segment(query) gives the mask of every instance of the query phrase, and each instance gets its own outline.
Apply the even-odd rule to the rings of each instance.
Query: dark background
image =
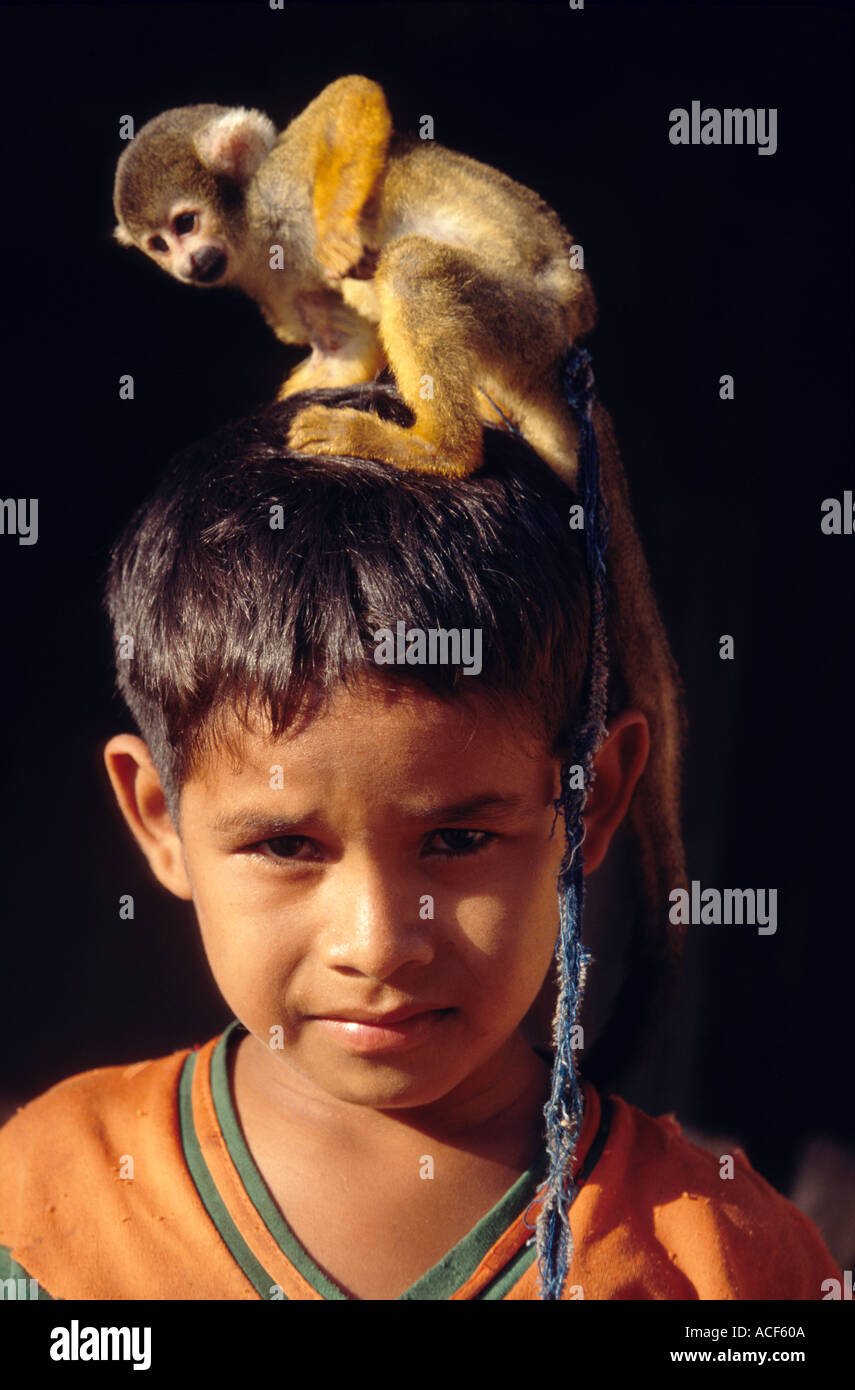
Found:
[[[113,804],[100,749],[132,721],[112,690],[112,652],[98,594],[110,543],[177,449],[269,398],[298,353],[278,345],[247,298],[184,288],[112,241],[111,187],[122,114],[142,123],[166,107],[208,101],[259,106],[282,126],[333,78],[358,71],[383,83],[397,127],[416,129],[422,113],[434,115],[436,140],[499,168],[542,194],[584,247],[601,314],[591,345],[600,394],[614,416],[661,607],[686,684],[691,729],[685,786],[689,873],[705,886],[778,888],[778,934],[761,938],[752,927],[689,927],[682,1008],[668,1047],[625,1087],[626,1098],[704,1129],[738,1135],[756,1167],[781,1188],[790,1181],[804,1141],[818,1134],[852,1145],[853,1133],[850,610],[854,537],[822,535],[820,502],[853,486],[851,413],[846,399],[852,368],[851,18],[846,8],[737,5],[462,5],[290,5],[282,13],[257,4],[3,6],[4,91],[4,443],[0,496],[40,498],[37,545],[2,536],[2,873],[5,1042],[0,1086],[10,1107],[80,1069],[150,1057],[209,1038],[229,1019],[204,963],[191,906],[170,897],[151,875]],[[704,105],[778,109],[778,149],[671,146],[667,113],[696,99]],[[118,401],[118,378],[133,373],[137,399]],[[735,401],[719,400],[719,376],[735,376]],[[721,634],[735,636],[736,660],[719,660]],[[134,896],[135,920],[119,921],[118,898]]]

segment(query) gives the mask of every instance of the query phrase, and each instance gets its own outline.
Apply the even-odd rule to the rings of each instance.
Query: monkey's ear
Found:
[[[274,124],[262,112],[240,108],[234,108],[202,127],[194,136],[194,145],[201,160],[212,172],[230,177],[241,184],[249,182],[277,139]]]
[[[120,224],[115,227],[113,234],[114,238],[123,246],[127,247],[131,247],[135,244],[133,239],[123,226]]]

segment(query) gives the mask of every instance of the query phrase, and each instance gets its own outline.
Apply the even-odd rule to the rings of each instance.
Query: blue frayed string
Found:
[[[485,397],[501,418],[507,428],[508,432],[512,433],[521,440],[525,440],[522,432],[504,412],[482,387],[478,386],[477,388]]]
[[[555,807],[564,814],[566,849],[558,879],[559,923],[556,957],[559,991],[553,1028],[554,1058],[550,1096],[544,1111],[550,1172],[541,1190],[543,1202],[537,1224],[537,1250],[541,1300],[560,1300],[574,1252],[568,1211],[578,1192],[573,1176],[573,1162],[584,1113],[583,1093],[571,1042],[581,1004],[590,954],[581,943],[584,897],[582,812],[592,781],[593,759],[605,734],[607,666],[606,627],[606,570],[604,557],[608,542],[608,514],[599,489],[599,455],[592,415],[594,380],[589,352],[574,346],[563,363],[562,382],[579,431],[577,492],[584,512],[585,545],[591,588],[591,642],[586,673],[584,713],[576,735],[573,761],[562,765],[561,792]],[[584,788],[571,787],[571,768],[582,766]]]

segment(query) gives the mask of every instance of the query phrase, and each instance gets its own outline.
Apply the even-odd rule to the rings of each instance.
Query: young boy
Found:
[[[109,739],[104,759],[120,807],[155,875],[168,890],[194,904],[211,969],[236,1021],[203,1048],[72,1077],[27,1106],[0,1132],[0,1240],[4,1279],[32,1279],[49,1299],[818,1299],[840,1273],[813,1226],[738,1154],[730,1177],[717,1159],[686,1141],[673,1118],[654,1119],[567,1070],[567,1033],[584,979],[572,894],[558,921],[555,881],[565,882],[565,824],[595,682],[596,606],[582,532],[567,523],[571,494],[524,448],[497,434],[488,439],[486,469],[463,482],[402,471],[368,461],[293,457],[281,444],[298,397],[180,459],[116,544],[106,585],[121,689],[141,731]],[[584,813],[584,872],[600,866],[649,761],[649,721],[612,687],[607,723]],[[524,1025],[549,973],[559,934],[558,1061],[528,1043]],[[396,411],[390,391],[376,385],[337,399]],[[544,1141],[567,1162],[555,1180]],[[566,1271],[554,1257],[569,1219]]]

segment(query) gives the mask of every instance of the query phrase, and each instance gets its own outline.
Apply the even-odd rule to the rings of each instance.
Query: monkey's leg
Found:
[[[277,399],[282,400],[300,391],[315,388],[350,386],[373,380],[386,365],[385,355],[374,324],[361,317],[341,301],[340,296],[326,291],[298,295],[296,306],[312,347],[312,353],[292,371],[277,394]]]
[[[381,255],[374,285],[380,309],[379,334],[401,395],[416,417],[411,430],[358,411],[338,411],[316,406],[297,414],[288,442],[309,452],[351,454],[370,457],[403,467],[463,476],[476,470],[482,462],[480,409],[475,392],[482,380],[496,381],[500,399],[526,398],[529,392],[544,393],[543,377],[552,369],[558,387],[555,363],[566,340],[562,305],[510,275],[497,274],[478,253],[410,235],[388,245]]]

